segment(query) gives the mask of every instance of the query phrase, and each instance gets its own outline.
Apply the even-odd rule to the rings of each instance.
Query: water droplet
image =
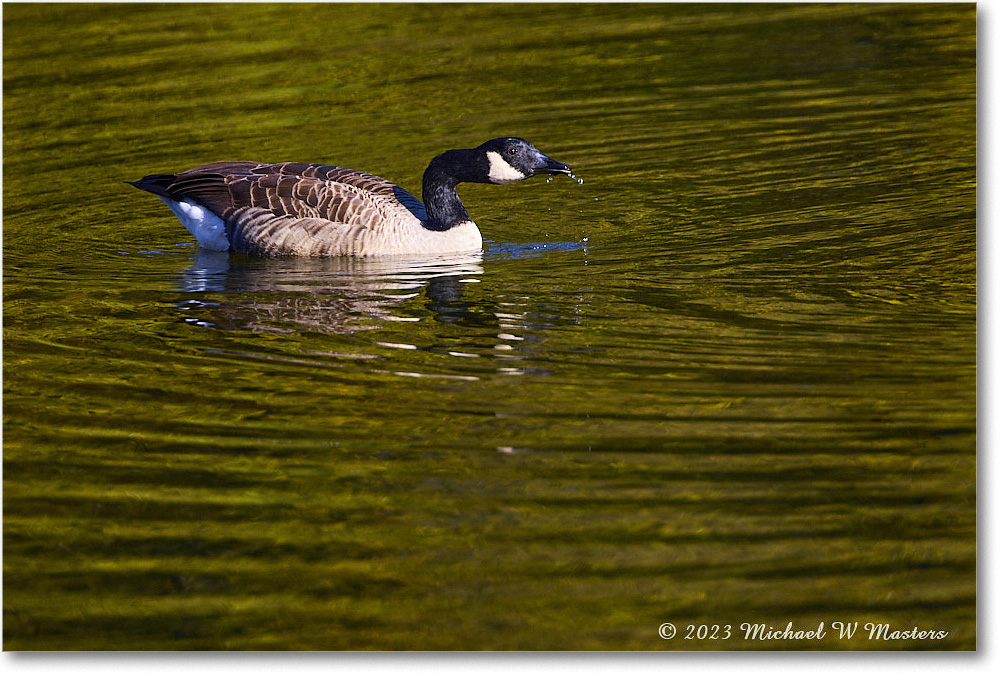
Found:
[[[551,183],[554,178],[555,177],[551,175],[547,177],[546,181],[547,183]]]
[[[584,182],[584,180],[578,177],[575,174],[572,173],[568,174],[570,178],[574,179],[578,184],[582,185]]]

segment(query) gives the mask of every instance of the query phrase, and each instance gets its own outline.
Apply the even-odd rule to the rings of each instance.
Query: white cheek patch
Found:
[[[487,156],[489,160],[489,178],[491,182],[499,184],[511,183],[524,180],[527,176],[506,162],[500,154],[494,151],[488,151]]]

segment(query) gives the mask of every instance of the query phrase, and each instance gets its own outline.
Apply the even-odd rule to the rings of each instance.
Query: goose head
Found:
[[[443,230],[471,220],[456,192],[457,185],[462,182],[504,184],[520,181],[539,174],[570,174],[571,167],[547,157],[526,140],[514,137],[495,138],[475,148],[447,151],[432,159],[423,177],[423,199],[428,217],[424,224],[425,228]]]
[[[490,140],[476,148],[476,154],[485,159],[486,180],[482,181],[497,184],[505,184],[520,181],[535,175],[546,174],[570,174],[571,167],[563,163],[552,159],[542,153],[529,142],[523,139],[514,137],[506,137]],[[482,158],[479,165],[483,167]]]

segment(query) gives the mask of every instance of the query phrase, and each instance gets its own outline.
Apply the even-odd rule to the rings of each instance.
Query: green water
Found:
[[[4,649],[43,649],[831,649],[973,649],[976,645],[976,76],[975,5],[118,5],[3,5]],[[264,260],[202,252],[161,203],[121,182],[216,160],[318,161],[371,171],[415,191],[430,156],[502,135],[524,136],[585,179],[460,188],[488,243],[483,257],[410,261]],[[806,631],[825,621],[824,639],[747,640],[739,625],[758,622],[783,629],[789,621]],[[866,622],[948,632],[941,639],[870,640]],[[854,638],[838,638],[834,621],[861,624]],[[673,640],[658,637],[663,622],[677,625]],[[732,626],[712,638],[700,625]]]

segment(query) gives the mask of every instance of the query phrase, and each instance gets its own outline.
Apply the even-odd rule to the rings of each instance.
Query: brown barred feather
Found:
[[[178,174],[165,187],[164,194],[177,201],[190,198],[207,207],[227,223],[227,233],[233,250],[247,253],[317,255],[336,255],[353,253],[358,239],[380,219],[401,218],[420,222],[428,217],[420,201],[401,188],[379,177],[359,171],[340,167],[296,162],[265,164],[250,162],[218,162],[204,165]]]

